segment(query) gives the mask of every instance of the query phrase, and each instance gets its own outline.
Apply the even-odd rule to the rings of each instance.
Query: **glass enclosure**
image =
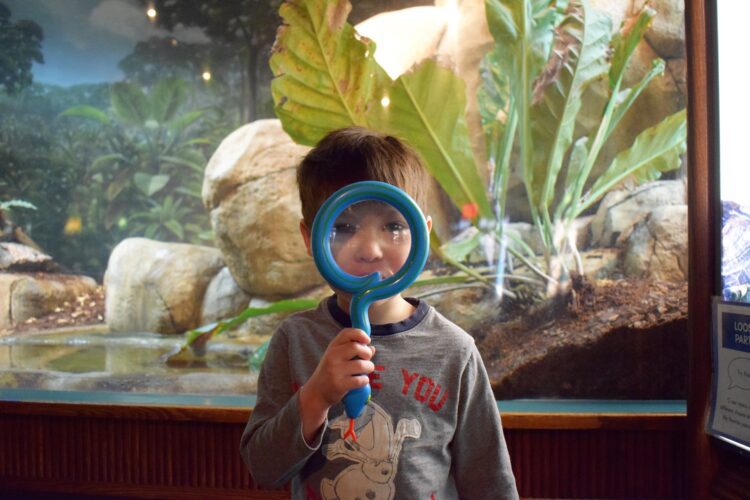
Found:
[[[750,11],[746,5],[737,6],[733,5],[730,12],[725,3],[719,3],[716,8],[717,12],[717,40],[720,63],[718,65],[718,114],[720,118],[719,148],[720,152],[720,182],[722,211],[722,237],[721,241],[722,269],[721,268],[723,298],[729,301],[750,302],[750,245],[747,240],[750,233],[750,196],[746,188],[750,175],[745,163],[742,147],[742,125],[747,109],[738,78],[740,74],[737,66],[727,62],[735,60],[740,54],[740,44],[737,36],[739,24],[737,16]]]
[[[312,306],[330,293],[305,250],[298,228],[301,215],[294,175],[297,162],[327,132],[348,125],[361,125],[401,137],[417,151],[434,180],[427,205],[433,224],[430,259],[408,294],[429,302],[475,338],[498,399],[683,400],[687,392],[687,321],[686,88],[683,2],[549,2],[548,6],[526,0],[353,1],[349,15],[325,1],[326,14],[280,2],[144,0],[0,0],[0,390],[252,396],[268,339],[284,316]],[[742,190],[739,127],[722,128],[722,197],[724,209],[724,294],[733,300],[749,300],[748,243],[750,207]],[[740,112],[740,78],[720,78],[722,124]],[[527,5],[535,9],[530,33],[519,29]]]

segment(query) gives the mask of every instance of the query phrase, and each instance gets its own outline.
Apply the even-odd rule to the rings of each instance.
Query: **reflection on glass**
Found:
[[[750,194],[747,188],[750,183],[750,171],[747,162],[745,129],[749,108],[746,97],[746,89],[742,84],[743,73],[740,65],[735,62],[743,59],[742,19],[750,13],[750,6],[745,3],[717,2],[718,72],[720,131],[719,139],[720,159],[720,179],[722,220],[721,243],[722,250],[721,266],[723,299],[737,302],[750,302]]]
[[[377,201],[363,201],[351,205],[344,210],[333,223],[330,236],[331,251],[335,261],[343,271],[356,276],[365,276],[376,272],[380,273],[381,279],[385,279],[398,272],[406,261],[411,247],[411,236],[409,227],[402,214],[388,203]]]

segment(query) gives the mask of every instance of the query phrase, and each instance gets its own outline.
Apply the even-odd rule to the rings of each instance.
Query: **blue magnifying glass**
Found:
[[[371,331],[368,310],[372,303],[396,295],[413,283],[422,271],[429,253],[429,238],[426,220],[417,203],[402,190],[392,185],[376,181],[363,181],[348,185],[335,192],[320,208],[314,220],[311,235],[311,247],[314,260],[320,273],[332,287],[352,294],[350,305],[350,316],[353,328],[359,328],[371,336]],[[403,265],[393,274],[383,279],[379,271],[360,276],[344,271],[337,262],[331,247],[341,235],[336,235],[337,230],[343,233],[355,230],[346,225],[341,229],[333,227],[344,212],[369,201],[384,203],[398,211],[407,224],[410,235],[410,250]],[[368,385],[345,394],[343,402],[347,416],[353,420],[361,414],[371,395],[371,389]],[[379,212],[385,211],[382,204]]]

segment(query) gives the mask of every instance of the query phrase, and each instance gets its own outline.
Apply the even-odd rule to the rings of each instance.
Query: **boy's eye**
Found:
[[[354,224],[346,223],[336,223],[333,227],[333,232],[332,230],[333,235],[350,235],[355,233],[358,227]]]
[[[385,229],[390,232],[402,232],[408,230],[407,226],[399,222],[390,222],[385,225]]]

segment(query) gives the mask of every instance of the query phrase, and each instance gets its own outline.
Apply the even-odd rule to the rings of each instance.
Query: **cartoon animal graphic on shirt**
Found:
[[[345,459],[355,462],[339,473],[333,480],[326,478],[321,481],[321,495],[324,499],[351,498],[370,499],[377,500],[394,498],[396,493],[394,484],[398,466],[399,456],[406,438],[417,439],[421,436],[421,423],[415,419],[403,419],[398,422],[394,431],[391,417],[376,403],[371,400],[366,409],[371,418],[366,424],[359,429],[357,443],[342,438],[348,427],[348,417],[341,415],[330,424],[332,429],[340,431],[341,437],[332,444],[324,447],[323,453],[328,460]]]

